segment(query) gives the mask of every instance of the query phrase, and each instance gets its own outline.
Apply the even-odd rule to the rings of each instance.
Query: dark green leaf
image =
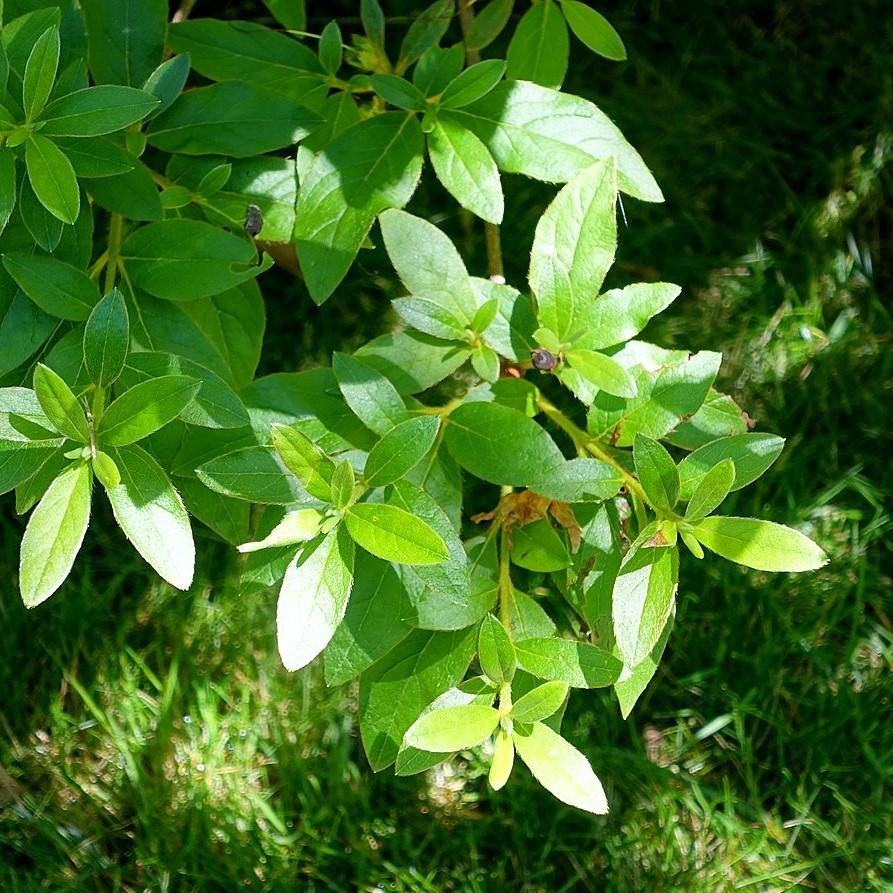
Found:
[[[532,480],[529,485],[530,489],[553,500],[570,503],[589,502],[599,502],[615,496],[623,484],[623,479],[619,471],[607,463],[593,458],[576,458],[550,468]]]
[[[528,8],[517,27],[507,51],[508,75],[511,79],[529,81],[549,87],[559,88],[567,72],[569,53],[569,40],[567,27],[558,5],[554,0],[545,0]]]
[[[168,4],[162,0],[90,0],[83,8],[87,29],[90,67],[96,82],[140,86],[161,61],[164,48],[168,11]]]
[[[116,289],[112,289],[93,309],[88,319],[84,332],[83,344],[85,365],[93,383],[101,387],[108,387],[117,379],[124,367],[129,345],[129,318],[123,295]]]
[[[466,45],[468,49],[477,50],[483,49],[496,39],[509,21],[514,5],[514,0],[491,0],[475,17],[466,34]]]
[[[579,0],[561,0],[562,9],[568,25],[577,37],[594,52],[606,58],[621,62],[627,58],[626,50],[620,37],[607,20],[598,12]]]
[[[142,119],[160,104],[158,99],[145,91],[130,87],[108,85],[86,88],[61,97],[48,105],[39,116],[43,126],[40,132],[47,136],[72,137],[91,137],[112,133]]]
[[[23,103],[26,121],[32,121],[45,105],[55,83],[60,51],[59,27],[52,26],[43,33],[35,43],[25,66],[23,82]]]
[[[99,300],[99,290],[87,274],[73,266],[51,257],[20,253],[8,253],[3,255],[3,265],[25,293],[44,311],[59,318],[79,321],[86,320]]]
[[[401,45],[397,69],[402,72],[418,59],[430,47],[437,45],[447,30],[455,10],[454,0],[436,0],[432,4],[415,17]]]
[[[494,59],[473,64],[459,74],[444,88],[440,101],[440,105],[445,108],[459,108],[477,101],[489,93],[499,82],[505,72],[506,66],[502,60]]]
[[[516,667],[516,659],[513,645],[508,633],[498,619],[489,613],[482,621],[479,636],[478,651],[481,668],[488,678],[498,685],[505,682],[510,682],[514,676]]]
[[[785,439],[771,434],[753,433],[718,439],[695,450],[680,463],[679,470],[681,485],[680,495],[682,499],[690,499],[706,474],[725,459],[730,459],[734,466],[734,480],[730,490],[739,490],[761,476],[775,461],[783,449]]]
[[[331,21],[325,26],[320,37],[319,48],[319,58],[323,69],[329,74],[335,74],[341,66],[342,60],[342,38],[340,29],[336,21]]]
[[[116,176],[91,180],[86,186],[87,191],[99,206],[133,220],[152,222],[161,220],[164,215],[157,187],[149,169],[140,162],[136,162],[130,170]]]
[[[735,482],[735,466],[730,458],[726,458],[712,468],[701,478],[686,509],[685,516],[687,521],[699,520],[705,517],[715,510],[727,496]]]
[[[238,448],[210,460],[195,469],[198,477],[209,488],[225,495],[254,502],[285,505],[306,501],[307,495],[281,462],[277,453],[270,447],[250,446]]]
[[[391,74],[375,74],[370,77],[370,82],[376,94],[390,104],[398,108],[409,110],[421,110],[426,108],[426,100],[424,94],[412,83],[404,78]]]
[[[181,93],[186,83],[190,68],[190,58],[188,54],[183,54],[172,57],[157,67],[148,77],[143,87],[144,91],[156,97],[160,103],[150,112],[148,117],[153,118],[171,106]]]
[[[117,176],[128,173],[137,166],[138,160],[115,142],[114,138],[102,137],[88,137],[86,138],[61,138],[55,139],[56,144],[60,147],[70,160],[78,178],[101,178]]]
[[[11,151],[0,149],[0,234],[1,236],[15,207],[16,197],[16,173],[15,156]]]
[[[54,216],[63,222],[71,224],[76,220],[80,209],[80,195],[75,174],[71,163],[61,150],[50,140],[37,133],[32,133],[25,145],[25,158],[29,181],[35,194],[43,206]]]

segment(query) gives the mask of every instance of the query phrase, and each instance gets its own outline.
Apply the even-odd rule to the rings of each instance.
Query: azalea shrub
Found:
[[[459,751],[483,746],[494,791],[507,784],[516,755],[559,800],[597,814],[609,809],[604,789],[585,756],[560,733],[570,690],[612,686],[624,718],[654,676],[673,626],[680,560],[727,560],[766,571],[809,572],[827,561],[822,550],[801,532],[769,521],[723,514],[725,497],[763,475],[783,450],[781,436],[756,432],[733,398],[714,389],[721,354],[662,348],[638,336],[681,292],[672,283],[648,282],[602,290],[616,253],[618,202],[661,202],[661,191],[639,154],[592,101],[560,91],[571,49],[625,59],[623,41],[599,12],[576,0],[460,2],[438,0],[408,23],[388,22],[377,0],[362,0],[357,33],[346,34],[334,20],[313,34],[298,0],[267,0],[268,17],[246,22],[173,16],[161,0],[85,0],[47,5],[5,0],[0,47],[0,484],[26,519],[18,583],[26,607],[41,605],[63,586],[87,534],[94,500],[106,498],[127,541],[163,580],[182,590],[194,583],[196,527],[238,549],[244,598],[275,599],[279,651],[286,671],[321,660],[328,685],[358,681],[361,739],[372,768],[417,774]],[[256,377],[265,328],[264,273],[275,264],[295,275],[312,299],[333,314],[352,299],[340,286],[360,252],[381,244],[404,290],[391,304],[395,326],[352,352],[335,352],[328,366]],[[556,185],[536,225],[526,282],[505,282],[499,246],[504,193],[518,176]],[[470,270],[445,231],[409,207],[422,178],[435,178],[481,232],[489,268]]]

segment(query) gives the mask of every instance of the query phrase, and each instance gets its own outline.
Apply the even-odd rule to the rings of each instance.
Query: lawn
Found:
[[[647,333],[657,343],[724,351],[720,385],[746,407],[760,428],[789,439],[781,460],[754,486],[730,499],[729,514],[756,514],[803,528],[824,546],[833,561],[817,574],[772,576],[713,560],[683,559],[677,621],[663,665],[648,692],[625,723],[609,690],[574,697],[564,731],[590,758],[607,789],[612,813],[598,819],[559,804],[526,777],[496,795],[487,788],[485,763],[473,754],[408,780],[369,771],[358,739],[354,688],[327,690],[317,667],[287,675],[275,653],[275,592],[239,595],[237,555],[203,536],[196,584],[183,595],[150,577],[111,522],[96,525],[65,589],[32,613],[22,607],[15,580],[22,521],[4,498],[0,566],[7,583],[0,606],[0,891],[129,891],[543,891],[893,891],[893,603],[890,553],[893,236],[893,13],[882,0],[852,6],[829,0],[689,4],[668,0],[603,6],[630,48],[630,62],[615,66],[578,54],[567,88],[599,102],[649,161],[667,196],[667,204],[649,207],[627,199],[616,281],[655,277],[681,283],[685,294]],[[273,272],[265,284],[270,303],[264,371],[324,363],[330,350],[357,345],[390,323],[379,309],[397,287],[383,253],[365,252],[331,302],[318,311],[299,284]],[[503,233],[510,281],[520,282],[534,222],[551,191],[514,178]],[[432,214],[475,255],[482,241],[473,221],[455,213],[430,183],[411,206]]]

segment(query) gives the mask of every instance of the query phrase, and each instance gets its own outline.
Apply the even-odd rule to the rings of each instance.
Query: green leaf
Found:
[[[432,701],[463,678],[476,647],[477,639],[476,629],[472,628],[450,632],[413,631],[362,675],[360,685],[360,730],[366,754],[374,771],[379,771],[395,761],[406,731]]]
[[[159,105],[159,99],[143,90],[130,87],[107,85],[82,89],[56,99],[44,109],[39,118],[43,125],[41,132],[47,136],[62,137],[94,137],[118,131],[144,118]]]
[[[111,137],[63,138],[59,137],[54,140],[68,157],[79,179],[105,178],[123,175],[133,170],[137,165],[137,159],[115,142]]]
[[[611,498],[617,494],[623,484],[623,479],[619,471],[607,463],[593,458],[579,458],[569,460],[542,473],[530,481],[528,488],[553,500],[570,503],[589,502],[598,502]]]
[[[520,667],[538,678],[563,682],[570,686],[582,688],[593,688],[610,686],[619,678],[623,664],[609,652],[593,645],[559,638],[535,638],[516,642],[515,647]]]
[[[109,211],[130,219],[149,222],[161,220],[164,215],[161,201],[157,187],[148,168],[138,161],[132,169],[116,176],[90,180],[86,187],[94,202]]]
[[[464,264],[452,242],[440,229],[423,219],[399,210],[389,210],[380,215],[380,225],[389,257],[403,283],[411,294],[428,299],[447,309],[464,325],[469,325],[477,309],[477,300]]]
[[[34,389],[41,406],[48,419],[59,433],[68,438],[83,443],[88,443],[90,439],[89,430],[84,410],[74,394],[62,378],[50,368],[40,363],[36,366],[33,376]]]
[[[626,50],[620,37],[607,20],[598,12],[579,0],[561,0],[562,9],[567,23],[575,35],[592,51],[610,60],[622,61],[627,58]]]
[[[205,462],[195,469],[197,476],[207,487],[224,495],[259,503],[287,505],[306,501],[307,495],[292,475],[288,473],[276,451],[269,447],[259,446],[249,446],[236,449]]]
[[[699,410],[690,418],[683,422],[664,438],[671,444],[686,450],[694,450],[718,439],[747,433],[749,426],[746,415],[731,397],[710,388],[707,397]]]
[[[529,8],[520,21],[508,48],[507,57],[509,78],[533,82],[548,87],[559,88],[567,72],[569,53],[569,38],[566,24],[558,5],[554,0],[544,0]]]
[[[100,482],[107,490],[118,486],[121,482],[121,477],[119,469],[112,458],[106,453],[98,450],[92,460],[92,468],[97,478]]]
[[[29,123],[43,109],[52,90],[56,77],[60,51],[59,28],[53,25],[43,33],[35,43],[25,66],[23,82],[23,103],[26,119]]]
[[[532,638],[549,638],[556,632],[556,626],[543,609],[534,599],[522,592],[513,590],[508,599],[512,638],[516,641]]]
[[[567,697],[569,688],[566,683],[559,681],[550,681],[538,686],[526,693],[513,704],[511,712],[512,719],[518,722],[529,723],[544,720],[558,711],[564,703]]]
[[[106,388],[116,380],[124,368],[129,346],[129,318],[123,295],[116,289],[112,289],[93,309],[87,321],[83,338],[84,360],[89,375],[94,384]]]
[[[637,378],[637,397],[626,400],[601,392],[596,396],[589,414],[588,425],[590,433],[597,438],[607,440],[620,447],[633,445],[636,434],[644,434],[655,439],[663,437],[684,418],[696,412],[705,398],[721,364],[721,354],[703,350],[682,362],[664,366],[655,375],[643,371]]]
[[[386,20],[378,0],[361,0],[361,20],[365,34],[373,45],[380,47],[384,47]]]
[[[409,634],[414,613],[401,581],[391,564],[361,551],[357,554],[354,584],[345,616],[325,650],[325,676],[327,685],[338,685],[349,681],[365,670]]]
[[[485,382],[494,383],[499,379],[501,368],[501,364],[499,356],[492,348],[484,344],[475,349],[471,357],[471,361],[472,367],[478,376]]]
[[[265,267],[254,265],[256,250],[250,241],[201,221],[182,219],[170,219],[146,225],[134,231],[125,241],[120,252],[133,284],[155,296],[172,301],[190,301],[217,294],[259,274]]]
[[[485,220],[497,224],[502,222],[504,207],[503,195],[498,169],[488,149],[475,134],[448,118],[438,121],[433,130],[428,136],[428,151],[436,174],[441,183],[460,205]]]
[[[343,278],[368,235],[376,216],[387,207],[403,207],[414,193],[421,173],[423,152],[422,130],[415,117],[404,112],[392,112],[375,116],[350,127],[318,154],[306,175],[302,179],[296,210],[295,243],[309,291],[317,304],[325,301]]]
[[[371,430],[377,434],[382,435],[407,418],[407,411],[403,400],[391,382],[382,374],[368,365],[346,354],[336,352],[333,356],[332,367],[340,390],[346,402],[361,421]]]
[[[201,383],[197,379],[183,375],[167,375],[139,383],[125,392],[108,406],[100,421],[97,435],[101,443],[108,446],[126,446],[142,439],[175,419],[198,393]]]
[[[398,63],[396,69],[401,72],[418,59],[428,48],[437,44],[446,32],[455,11],[454,0],[437,0],[414,18],[401,45]]]
[[[646,201],[663,201],[662,193],[641,158],[606,115],[589,101],[524,81],[507,81],[500,84],[484,98],[462,109],[441,112],[474,131],[489,148],[501,170],[511,173],[519,173],[548,182],[566,182],[595,161],[613,156],[616,162],[618,186],[622,191]]]
[[[322,516],[316,509],[301,509],[293,511],[288,511],[270,532],[260,540],[252,542],[246,542],[239,544],[238,549],[239,553],[249,553],[267,549],[293,545],[311,540],[319,533]]]
[[[426,100],[424,94],[412,83],[404,78],[393,74],[374,74],[369,79],[376,94],[390,104],[398,108],[409,110],[421,110],[426,108]]]
[[[508,633],[503,625],[492,614],[488,614],[483,620],[480,628],[478,649],[481,668],[487,677],[497,684],[511,681],[514,676],[516,667],[516,659],[513,645]]]
[[[399,393],[404,394],[419,393],[428,389],[456,371],[470,356],[471,351],[453,343],[440,341],[421,333],[399,331],[377,337],[357,350],[354,357],[378,370],[392,382]]]
[[[22,540],[19,581],[25,607],[32,608],[49,598],[62,584],[67,577],[82,543],[88,526],[91,506],[91,473],[88,464],[80,462],[69,467],[52,482],[29,520]]]
[[[446,421],[445,441],[450,452],[459,464],[473,475],[491,483],[522,487],[540,479],[545,472],[560,465],[565,461],[563,455],[547,432],[533,420],[517,410],[494,403],[466,403],[452,412]]]
[[[650,653],[635,667],[625,669],[621,677],[614,685],[614,690],[618,700],[623,718],[627,719],[635,704],[655,674],[667,644],[675,619],[675,604],[671,610],[670,615],[659,640]]]
[[[126,84],[133,86],[141,85],[161,61],[164,48],[168,11],[168,5],[162,0],[90,0],[83,9],[87,30],[90,68],[96,81],[100,83]]]
[[[25,158],[29,181],[35,194],[43,206],[54,216],[64,223],[72,224],[77,219],[80,208],[80,195],[75,174],[71,163],[61,150],[50,140],[37,133],[32,133],[25,145]]]
[[[504,75],[506,68],[506,63],[499,59],[492,59],[473,64],[453,78],[443,90],[439,103],[443,108],[459,108],[472,103],[482,98],[495,88]]]
[[[499,724],[500,714],[498,710],[490,706],[474,704],[438,708],[423,715],[407,730],[404,739],[407,745],[429,752],[446,753],[477,746],[490,737]]]
[[[548,573],[561,570],[571,565],[571,558],[564,540],[551,525],[547,519],[540,519],[512,531],[511,561],[518,566],[535,572]]]
[[[26,441],[0,442],[0,493],[6,493],[18,487],[40,472],[45,465],[62,455],[62,451],[52,446],[49,440],[46,447],[39,447]]]
[[[607,800],[602,786],[585,756],[558,734],[541,722],[535,722],[527,733],[516,726],[513,732],[513,741],[518,754],[540,784],[561,801],[589,812],[601,815],[608,813]]]
[[[678,550],[672,547],[649,548],[644,546],[627,554],[614,585],[612,600],[612,612],[615,640],[625,663],[630,668],[635,667],[647,657],[660,639],[674,606],[678,577]]]
[[[42,409],[34,390],[22,387],[0,388],[0,449],[6,449],[11,447],[10,441],[26,444],[33,441],[37,447],[41,441],[53,441],[52,445],[61,445],[61,441],[52,430],[52,426]]]
[[[479,50],[483,49],[496,39],[509,21],[514,5],[514,0],[491,0],[475,17],[467,31],[465,44],[468,49]]]
[[[347,506],[353,497],[355,482],[355,474],[348,459],[344,459],[335,466],[331,482],[331,499],[336,508],[343,509]]]
[[[273,425],[271,429],[272,442],[282,461],[301,483],[310,495],[327,502],[332,500],[332,484],[335,471],[335,466],[331,459],[296,425]]]
[[[726,458],[716,465],[702,477],[690,500],[685,513],[686,520],[691,521],[701,520],[715,510],[727,496],[735,482],[735,466],[730,458]]]
[[[565,359],[570,366],[598,389],[614,396],[629,398],[635,397],[637,392],[635,379],[624,367],[610,357],[597,351],[575,349],[565,352]]]
[[[42,310],[58,318],[80,321],[87,319],[94,306],[99,300],[99,293],[95,284],[86,273],[73,266],[51,257],[16,252],[3,254],[3,265],[19,286]]]
[[[340,29],[336,21],[331,21],[325,26],[320,37],[319,48],[319,59],[324,70],[329,74],[335,74],[342,65],[342,37]]]
[[[576,324],[570,336],[576,349],[599,350],[627,341],[639,333],[650,319],[668,307],[682,291],[678,286],[668,283],[637,283],[621,289],[612,289],[592,300],[582,302],[576,306]]]
[[[678,501],[680,485],[679,473],[673,460],[666,448],[652,438],[639,434],[634,441],[633,454],[636,472],[648,499],[657,510],[667,513],[672,511]]]
[[[427,335],[440,339],[461,342],[467,338],[467,328],[447,309],[435,302],[422,297],[410,296],[410,297],[394,299],[391,303],[393,309],[406,324]]]
[[[217,154],[239,158],[252,156],[291,146],[306,137],[322,121],[316,113],[289,97],[239,80],[226,82],[186,91],[170,107],[151,121],[147,135],[150,144],[165,151],[194,155]]]
[[[616,172],[613,160],[609,158],[583,170],[561,189],[538,222],[531,254],[529,280],[531,288],[536,296],[540,324],[552,330],[562,342],[567,341],[577,329],[583,309],[592,304],[613,261],[617,243],[615,210],[617,194]]]
[[[182,92],[188,78],[190,67],[190,58],[188,53],[174,56],[161,64],[150,74],[143,85],[143,90],[156,97],[160,101],[149,114],[149,118],[155,117],[170,106]]]
[[[783,449],[784,439],[775,435],[759,433],[751,433],[717,439],[697,449],[682,460],[679,467],[681,486],[680,497],[690,500],[708,472],[726,459],[730,459],[734,467],[734,480],[730,489],[736,491],[751,483],[762,475],[775,461]]]
[[[41,310],[17,288],[9,301],[0,300],[0,375],[13,370],[31,357],[46,341],[58,325],[58,321]]]
[[[119,469],[122,483],[107,492],[116,521],[137,552],[147,561],[163,579],[178,589],[185,590],[191,585],[194,573],[195,549],[190,523],[182,500],[159,465],[147,452],[136,444],[111,450],[110,454]]]
[[[429,629],[452,629],[461,628],[477,622],[491,609],[495,600],[495,588],[470,577],[469,559],[453,524],[439,503],[433,496],[406,480],[401,480],[392,487],[388,497],[388,502],[424,523],[439,535],[449,553],[447,559],[437,564],[411,566],[401,566],[398,570],[416,614],[414,625]]]
[[[16,200],[16,173],[15,156],[11,151],[0,149],[0,234],[1,236],[12,214]]]
[[[514,756],[514,745],[508,732],[501,728],[497,732],[494,744],[494,750],[488,777],[488,782],[494,791],[500,790],[507,782],[513,768]]]
[[[45,251],[52,252],[56,250],[60,243],[64,227],[64,223],[47,210],[36,195],[27,177],[22,178],[18,207],[23,222],[36,243]],[[29,305],[33,302],[27,301]]]
[[[408,419],[400,423],[386,433],[370,452],[365,466],[364,477],[368,487],[380,487],[391,483],[403,477],[424,458],[434,444],[440,428],[440,419],[432,414]]]
[[[277,634],[279,652],[286,670],[293,671],[304,667],[323,651],[344,617],[353,581],[354,543],[340,525],[329,533],[317,544],[303,550],[288,567],[280,590],[277,608]]]
[[[789,527],[760,519],[714,516],[703,520],[692,530],[699,542],[712,551],[727,559],[749,567],[767,571],[801,572],[819,569],[828,562],[828,557],[818,545],[801,533]]]
[[[345,516],[345,525],[356,543],[371,553],[386,560],[413,565],[435,564],[445,560],[449,554],[442,538],[426,523],[408,512],[393,505],[366,503],[361,503],[350,507]]]

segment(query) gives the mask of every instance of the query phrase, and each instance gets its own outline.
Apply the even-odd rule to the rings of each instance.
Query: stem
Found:
[[[123,238],[123,216],[119,214],[112,214],[109,231],[104,290],[107,294],[114,288],[119,261],[119,254]]]
[[[504,271],[500,227],[494,223],[485,222],[484,227],[488,266],[488,275],[496,281],[504,282]],[[467,38],[468,32],[474,20],[474,13],[472,8],[473,0],[460,0],[459,9],[459,19],[464,41]],[[466,65],[470,66],[480,62],[480,51],[476,49],[466,48]]]
[[[499,602],[498,609],[500,622],[510,633],[511,623],[510,606],[509,602],[512,592],[512,586],[509,561],[510,553],[507,528],[503,525],[500,534],[500,545],[498,591]],[[510,493],[512,488],[502,488]],[[502,519],[497,518],[497,523],[502,523]]]
[[[620,473],[628,490],[644,503],[650,506],[651,504],[637,478],[629,472],[594,438],[567,418],[565,414],[543,397],[539,397],[538,406],[546,415],[551,420],[570,436],[576,448],[608,464]]]

